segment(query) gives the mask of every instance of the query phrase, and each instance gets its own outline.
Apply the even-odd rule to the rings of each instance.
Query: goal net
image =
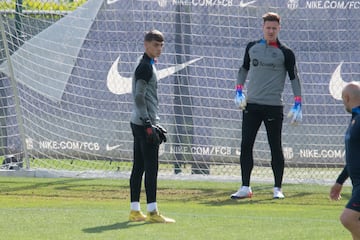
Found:
[[[4,157],[3,168],[8,169],[10,165],[4,162],[12,155],[21,163],[20,169],[65,173],[91,173],[95,176],[128,175],[132,165],[132,147],[133,141],[129,121],[132,109],[131,82],[130,78],[137,58],[143,53],[143,38],[145,31],[156,28],[165,34],[165,48],[157,64],[159,75],[158,89],[161,123],[168,131],[168,141],[160,147],[160,175],[176,178],[193,177],[211,179],[240,179],[239,155],[240,151],[242,112],[236,108],[233,100],[236,75],[241,65],[246,44],[250,41],[262,38],[262,15],[268,11],[278,12],[282,18],[280,40],[294,50],[302,83],[303,99],[303,122],[297,126],[291,126],[286,114],[293,103],[293,94],[287,78],[283,97],[284,101],[283,149],[286,161],[284,182],[319,182],[334,181],[344,164],[344,133],[349,122],[350,115],[346,113],[341,101],[341,89],[345,82],[359,80],[360,58],[358,39],[360,32],[360,1],[254,0],[109,0],[67,1],[63,0],[25,1],[8,0],[0,2],[0,45],[0,98],[1,152]],[[257,135],[253,153],[255,161],[252,180],[272,181],[271,157],[265,129],[262,125]]]

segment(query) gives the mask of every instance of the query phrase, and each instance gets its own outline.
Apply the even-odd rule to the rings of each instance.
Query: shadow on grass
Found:
[[[57,196],[59,193],[59,191],[67,192],[67,194],[62,194],[62,196],[78,196],[76,197],[86,196],[86,194],[92,193],[94,197],[101,198],[110,198],[112,199],[117,198],[121,191],[127,193],[129,187],[125,184],[109,184],[106,182],[102,182],[95,179],[65,178],[67,179],[38,179],[32,178],[21,180],[23,179],[16,179],[16,181],[4,181],[0,178],[1,182],[0,187],[0,194],[17,195],[21,194],[28,195],[30,191],[32,196],[43,196],[47,195]],[[26,193],[22,192],[25,191]]]
[[[25,181],[27,180],[22,181],[10,182],[12,181],[6,182],[7,181],[2,182],[2,188],[0,188],[1,193],[2,192],[13,192],[32,189],[37,190],[35,189],[44,188],[48,188],[52,186],[65,186],[69,184],[84,182],[89,181],[88,179],[81,179],[74,178],[70,179],[60,179],[62,180],[53,179],[41,181],[42,179],[38,180],[42,182],[30,181]],[[7,185],[11,186],[12,187],[7,187]],[[35,179],[30,179],[33,180]],[[16,186],[19,185],[21,186]]]
[[[201,205],[202,204],[212,206],[236,205],[241,204],[251,204],[264,202],[268,202],[268,200],[272,200],[272,198],[267,199],[262,196],[264,192],[269,192],[269,197],[270,195],[272,190],[272,186],[256,186],[258,187],[253,187],[253,191],[259,193],[261,192],[261,198],[254,198],[238,199],[238,200],[229,198],[231,197],[229,196],[237,190],[236,188],[234,191],[216,191],[218,190],[213,191],[208,189],[203,191],[202,195],[202,199],[198,199]]]
[[[126,221],[124,222],[115,223],[110,225],[99,226],[83,229],[83,232],[88,233],[99,233],[107,231],[117,230],[129,228],[135,227],[142,226],[146,224],[145,222],[137,222],[135,223],[133,222]]]
[[[286,198],[284,199],[274,199],[272,196],[272,192],[273,186],[258,186],[253,188],[254,195],[252,198],[240,199],[231,199],[230,196],[231,193],[219,192],[210,193],[206,194],[204,192],[202,202],[200,198],[200,204],[212,206],[237,205],[265,204],[279,204],[277,203],[286,204],[313,205],[315,203],[312,201],[307,201],[308,197],[314,196],[315,198],[320,196],[316,196],[312,193],[308,192],[297,192],[295,193],[291,192],[287,194],[285,192]],[[211,197],[207,198],[204,197],[211,193]]]

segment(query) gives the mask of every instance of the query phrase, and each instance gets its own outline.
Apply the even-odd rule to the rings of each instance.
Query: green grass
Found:
[[[268,184],[256,184],[252,186],[254,193],[254,198],[236,201],[229,199],[229,195],[238,188],[238,183],[230,182],[205,182],[159,180],[158,201],[160,210],[164,215],[177,219],[175,224],[159,224],[131,223],[127,222],[129,210],[129,198],[128,179],[86,179],[72,178],[60,179],[0,177],[0,222],[1,239],[11,240],[16,239],[38,239],[64,240],[71,239],[132,239],[187,239],[191,240],[204,239],[208,240],[229,239],[327,239],[351,239],[350,234],[343,228],[338,219],[351,191],[350,187],[345,187],[342,201],[333,202],[328,199],[329,186],[311,185],[292,185],[288,184],[283,186],[287,199],[273,201],[271,193],[272,187]],[[142,193],[142,209],[146,211],[145,198],[146,194]]]
[[[57,11],[70,11],[74,10],[78,7],[87,2],[87,0],[73,1],[62,1],[59,3],[55,1],[44,1],[46,2],[39,0],[23,0],[22,3],[22,9],[25,10],[41,10],[50,11],[48,10]],[[13,0],[11,1],[0,1],[0,9],[3,10],[14,10],[16,5],[17,0]]]

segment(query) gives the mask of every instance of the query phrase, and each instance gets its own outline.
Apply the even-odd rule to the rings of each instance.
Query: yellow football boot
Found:
[[[175,220],[164,216],[162,215],[157,211],[152,211],[154,212],[149,212],[147,213],[146,222],[151,223],[175,223]]]
[[[129,215],[129,221],[132,222],[136,222],[145,221],[146,219],[146,215],[141,212],[142,211],[137,211],[131,210],[130,214]]]

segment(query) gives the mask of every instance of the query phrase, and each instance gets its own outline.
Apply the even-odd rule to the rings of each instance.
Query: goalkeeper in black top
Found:
[[[158,167],[158,160],[159,146],[161,142],[166,141],[166,130],[159,125],[159,118],[158,111],[159,107],[157,91],[157,74],[155,66],[156,59],[161,55],[164,43],[164,36],[159,30],[151,30],[144,36],[144,44],[145,52],[142,57],[138,60],[132,79],[132,93],[134,101],[134,106],[130,122],[132,133],[134,138],[133,153],[133,166],[130,178],[130,210],[129,221],[145,221],[153,223],[174,223],[175,220],[165,217],[159,213],[156,200]],[[140,196],[142,179],[145,172],[145,187],[147,206],[147,215],[143,214],[140,207]]]
[[[244,56],[243,63],[238,72],[236,83],[236,91],[235,102],[236,106],[243,110],[242,129],[242,136],[240,160],[242,184],[238,191],[231,195],[231,199],[239,199],[251,197],[252,193],[250,182],[251,173],[254,165],[253,152],[253,148],[257,133],[263,121],[266,129],[271,152],[271,164],[274,176],[274,185],[273,198],[284,198],[281,188],[282,184],[284,168],[284,158],[282,150],[283,101],[282,96],[284,89],[286,77],[289,76],[294,96],[295,102],[288,115],[291,119],[291,124],[297,124],[302,120],[301,101],[301,85],[296,66],[295,56],[292,50],[279,41],[278,36],[280,29],[280,17],[277,13],[269,12],[263,15],[263,38],[259,40],[248,43],[246,47]],[[247,90],[246,95],[243,90]],[[247,85],[244,84],[248,80]]]
[[[335,184],[332,187],[330,193],[330,198],[333,200],[339,200],[341,197],[340,192],[341,194],[342,185],[349,176],[353,185],[351,198],[348,202],[340,217],[341,222],[351,233],[354,240],[360,240],[360,87],[359,83],[351,82],[346,85],[343,89],[342,94],[343,103],[347,112],[351,113],[352,115],[350,123],[345,134],[345,158],[346,156],[345,167],[338,177]]]

